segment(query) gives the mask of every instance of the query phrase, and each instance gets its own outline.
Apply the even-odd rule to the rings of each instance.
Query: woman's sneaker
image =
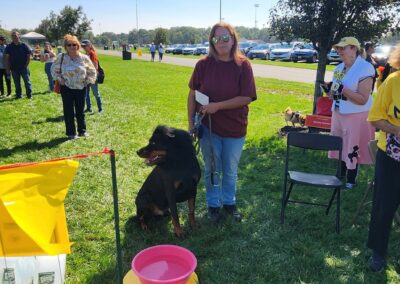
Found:
[[[235,221],[240,222],[241,222],[242,218],[242,216],[237,210],[235,205],[223,205],[224,210],[228,213],[228,215],[232,216]]]
[[[386,259],[380,256],[376,253],[374,252],[368,261],[368,267],[374,272],[379,272],[381,271],[385,268],[386,264]]]
[[[356,184],[347,182],[345,185],[345,189],[349,189],[347,190],[353,189],[353,188],[355,185]]]

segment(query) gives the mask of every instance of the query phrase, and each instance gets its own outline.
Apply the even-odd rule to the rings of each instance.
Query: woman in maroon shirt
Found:
[[[240,52],[238,48],[238,36],[232,25],[223,22],[219,22],[213,26],[210,33],[209,40],[210,47],[208,56],[197,63],[189,83],[188,108],[189,129],[193,129],[195,112],[199,112],[204,115],[201,126],[200,146],[205,164],[204,174],[206,189],[206,196],[208,208],[208,218],[213,222],[218,222],[220,217],[219,211],[221,206],[238,222],[242,217],[236,208],[236,192],[237,170],[243,147],[247,128],[248,104],[257,98],[253,74],[250,63]],[[195,91],[199,91],[209,97],[209,104],[203,105],[196,103]]]

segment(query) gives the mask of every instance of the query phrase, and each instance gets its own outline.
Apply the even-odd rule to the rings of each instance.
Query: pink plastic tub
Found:
[[[186,284],[190,276],[194,271],[197,265],[197,259],[191,251],[181,247],[173,245],[160,245],[146,248],[140,252],[133,258],[131,267],[133,271],[143,284]]]

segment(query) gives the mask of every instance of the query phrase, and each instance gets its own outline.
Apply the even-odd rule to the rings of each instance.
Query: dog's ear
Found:
[[[174,132],[173,134],[173,129],[168,127],[165,127],[164,131],[165,135],[171,138],[174,138],[175,136]]]

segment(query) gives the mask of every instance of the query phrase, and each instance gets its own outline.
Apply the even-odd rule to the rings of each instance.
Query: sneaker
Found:
[[[76,139],[79,137],[75,135],[67,135],[67,138],[71,140]]]
[[[352,190],[355,185],[355,183],[351,183],[347,182],[345,185],[345,189],[351,190],[351,188]]]
[[[91,109],[87,109],[83,112],[88,113],[93,113],[93,110]]]
[[[385,268],[386,264],[386,259],[380,256],[376,253],[374,252],[368,261],[368,267],[374,272],[379,272],[381,271]]]
[[[224,210],[229,214],[227,215],[231,215],[235,221],[240,222],[241,222],[242,218],[242,216],[237,210],[235,205],[223,205]]]
[[[87,137],[90,135],[86,132],[82,133],[80,133],[79,132],[78,137]]]
[[[220,218],[220,214],[219,212],[220,208],[218,207],[208,207],[208,211],[207,216],[210,221],[214,223],[216,223],[218,222]]]
[[[97,112],[102,113],[103,113],[103,109],[101,109]]]

